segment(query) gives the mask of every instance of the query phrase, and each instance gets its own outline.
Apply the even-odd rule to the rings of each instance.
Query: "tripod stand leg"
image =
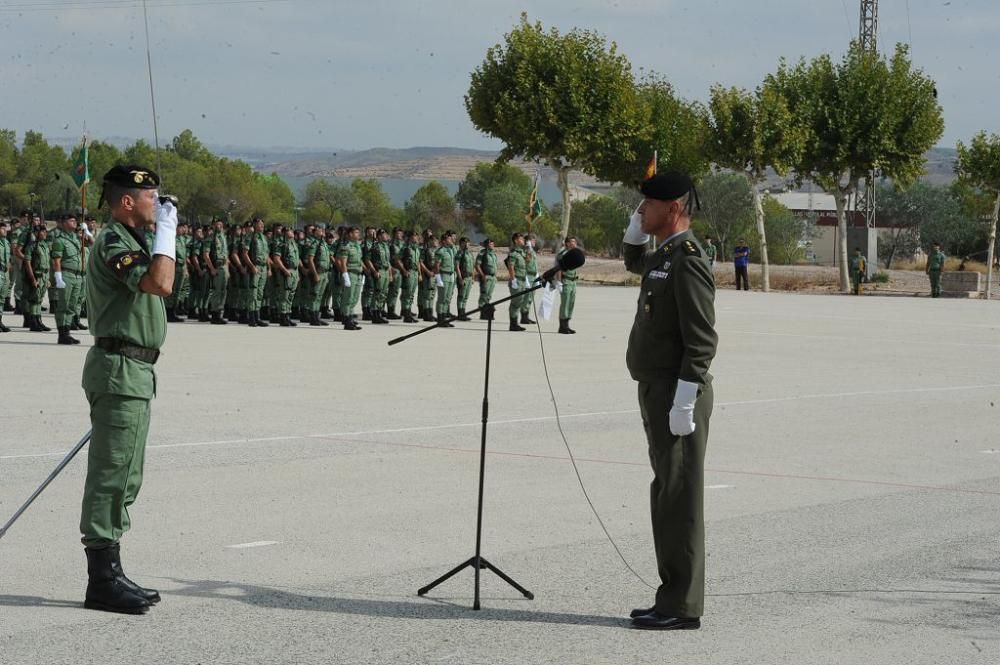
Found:
[[[502,571],[482,557],[480,557],[481,565],[490,570],[507,583],[518,591],[529,600],[533,600],[534,596],[532,592],[528,591],[507,575]]]
[[[429,584],[421,588],[417,592],[419,596],[423,596],[432,589],[437,586],[446,581],[467,567],[474,566],[475,564],[475,556],[462,563]]]

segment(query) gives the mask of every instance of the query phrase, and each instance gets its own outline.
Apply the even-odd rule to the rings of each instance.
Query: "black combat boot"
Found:
[[[13,312],[14,308],[9,297],[4,301],[2,312]]]
[[[254,314],[256,325],[258,327],[269,327],[269,323],[268,323],[263,320],[261,312],[257,310]]]
[[[438,326],[446,328],[453,328],[455,327],[453,323],[451,323],[450,318],[451,318],[450,314],[440,314],[438,317]]]
[[[70,329],[74,331],[83,331],[88,330],[88,326],[81,323],[80,317],[74,318]]]
[[[214,325],[224,325],[228,323],[228,320],[222,317],[222,313],[219,311],[217,311],[212,314],[212,317],[210,323]]]
[[[10,328],[6,327],[2,322],[2,313],[0,313],[0,333],[7,333],[11,331]]]
[[[207,309],[202,309],[198,315],[198,322],[210,322],[210,318]]]
[[[361,330],[361,326],[357,323],[356,316],[350,315],[345,317],[344,330]]]
[[[363,307],[362,320],[368,321],[372,321],[372,313],[370,308]]]
[[[171,323],[183,322],[183,319],[178,318],[176,315],[175,308],[171,307],[166,308],[167,321]]]
[[[394,305],[388,308],[387,314],[385,318],[389,320],[400,320],[402,317],[395,312],[395,307]]]
[[[525,331],[526,329],[518,324],[517,318],[510,318],[510,326],[509,331]]]
[[[250,324],[251,320],[250,317],[250,313],[246,310],[238,310],[238,323],[243,324]]]
[[[429,322],[435,322],[437,319],[433,309],[429,308],[425,310],[425,314],[422,320]]]
[[[280,327],[291,327],[294,325],[291,320],[288,314],[280,314]]]
[[[22,301],[15,299],[13,314],[18,315],[25,315],[25,310]]]
[[[570,318],[565,320],[565,324],[566,332],[569,334],[576,334],[575,330],[569,327]]]
[[[120,570],[120,564],[115,563],[118,559],[118,553],[116,549],[109,547],[100,549],[85,548],[88,561],[88,582],[84,604],[84,608],[129,614],[143,614],[149,611],[152,602],[129,589],[126,583],[116,575]]]
[[[471,318],[466,315],[464,308],[460,307],[458,310],[458,315],[457,320],[462,321],[471,321]]]
[[[117,579],[131,592],[146,600],[151,604],[156,604],[160,602],[161,598],[157,590],[140,586],[128,578],[123,569],[120,556],[120,544],[115,544],[108,548],[112,553],[112,568],[115,573]]]
[[[403,323],[417,323],[419,319],[416,319],[411,311],[408,309],[403,312]]]
[[[72,345],[79,344],[80,340],[72,337],[68,326],[58,326],[58,338],[57,343],[63,345]]]
[[[342,323],[344,322],[344,318],[342,313],[337,309],[333,309],[333,319],[335,322]]]
[[[325,320],[329,320],[333,319],[333,316],[328,308],[324,307],[325,308],[321,308],[320,314],[320,318]]]
[[[526,325],[530,324],[534,324],[537,322],[531,319],[527,313],[523,312],[522,311],[520,319],[520,323]]]
[[[32,329],[34,325],[33,319],[33,315],[31,315],[25,312],[23,315],[23,322],[21,327],[29,329]]]

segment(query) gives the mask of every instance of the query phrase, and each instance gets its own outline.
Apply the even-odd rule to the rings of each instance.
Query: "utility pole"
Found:
[[[863,213],[866,225],[867,235],[866,251],[867,267],[870,276],[878,265],[878,241],[875,223],[875,186],[877,175],[877,165],[866,177],[863,189],[855,198],[855,211]],[[878,12],[878,0],[860,0],[859,42],[863,51],[874,56],[877,52]]]

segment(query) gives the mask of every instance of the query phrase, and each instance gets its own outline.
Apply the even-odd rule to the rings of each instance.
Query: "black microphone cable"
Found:
[[[533,303],[537,331],[543,368],[554,411],[557,428],[570,460],[580,488],[589,507],[609,542],[628,571],[644,585],[652,590],[657,591],[658,587],[652,585],[639,574],[628,561],[609,531],[590,497],[580,472],[573,452],[563,429],[558,405],[549,374],[539,313]]]

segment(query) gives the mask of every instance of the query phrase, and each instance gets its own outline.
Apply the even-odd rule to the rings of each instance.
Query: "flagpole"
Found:
[[[163,180],[163,175],[160,160],[157,119],[151,62],[150,40],[149,36],[147,4],[146,0],[143,0],[143,7],[145,31],[147,58],[147,67],[150,89],[152,115],[154,134],[154,144],[157,162],[157,170],[161,184]]]
[[[654,149],[654,158],[653,162],[654,170],[653,168],[654,175],[656,174],[658,167],[658,151]]]

